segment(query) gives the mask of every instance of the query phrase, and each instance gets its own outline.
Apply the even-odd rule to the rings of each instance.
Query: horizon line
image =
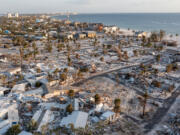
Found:
[[[36,12],[38,13],[32,13],[28,12],[30,13],[27,13],[23,12],[25,13],[21,12],[12,12],[0,13],[2,15],[6,15],[8,13],[12,13],[27,14],[52,14],[63,13],[61,14],[65,13],[69,13],[84,14],[124,14],[128,13],[135,14],[153,14],[151,13],[156,14],[157,13],[157,14],[161,13],[162,14],[168,14],[175,13],[180,14],[180,10],[179,12],[96,12],[97,13],[93,12],[88,12],[90,13],[86,12],[88,13],[78,12],[80,13],[76,12],[41,12],[43,13],[39,12],[40,13]]]

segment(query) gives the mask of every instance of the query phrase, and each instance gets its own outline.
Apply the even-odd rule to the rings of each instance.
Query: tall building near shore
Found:
[[[11,18],[12,16],[11,12],[10,14],[9,12],[7,15],[8,18]]]
[[[8,13],[7,16],[9,18],[18,18],[19,17],[19,13],[15,13],[14,16],[12,13]]]
[[[19,13],[15,13],[15,17],[18,18],[19,17]]]

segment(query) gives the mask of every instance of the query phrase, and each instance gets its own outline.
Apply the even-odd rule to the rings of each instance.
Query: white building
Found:
[[[19,67],[11,69],[8,71],[10,74],[11,75],[15,75],[13,74],[21,73],[21,68]]]
[[[43,118],[42,119],[37,130],[39,132],[43,131],[42,130],[42,128],[45,124],[46,125],[54,120],[54,115],[52,111],[48,110],[46,110],[46,111]]]
[[[13,14],[12,13],[8,13],[7,16],[9,18],[18,18],[19,17],[19,13],[15,13],[13,17]]]
[[[19,135],[34,135],[32,133],[24,131],[23,131],[18,134]]]
[[[33,90],[26,91],[24,94],[26,96],[33,96],[38,97],[44,94],[44,92],[43,88],[40,87],[40,88]]]
[[[12,16],[11,12],[10,14],[9,12],[7,15],[8,18],[11,18]]]
[[[20,84],[14,85],[11,91],[13,92],[20,93],[25,92],[26,87],[27,83],[24,83]]]
[[[42,114],[43,110],[41,109],[40,109],[36,111],[32,118],[32,122],[33,121],[37,123],[39,122],[40,117]]]
[[[66,126],[65,127],[69,128],[69,125],[72,124],[74,125],[74,128],[85,128],[88,118],[88,113],[80,111],[73,111],[71,115],[69,115],[66,117],[64,117],[60,123],[61,128],[62,127]]]
[[[19,123],[19,115],[17,107],[17,104],[15,104],[11,106],[12,107],[8,109],[8,118],[10,125],[15,125]]]
[[[10,127],[10,125],[7,125],[1,128],[0,129],[0,135],[4,135]]]
[[[107,33],[112,33],[116,32],[119,28],[116,26],[111,26],[107,27],[104,27],[104,31]]]
[[[79,110],[79,101],[76,97],[74,100],[74,110],[77,111]]]
[[[9,98],[4,98],[0,99],[0,119],[3,119],[6,115],[7,117],[8,111],[8,109],[11,108],[12,105],[8,99]]]
[[[6,91],[9,91],[9,88],[1,87],[0,85],[0,96],[4,96],[4,95]]]
[[[4,120],[0,122],[0,130],[9,125],[9,120]]]
[[[18,18],[19,17],[19,13],[15,13],[15,17]]]

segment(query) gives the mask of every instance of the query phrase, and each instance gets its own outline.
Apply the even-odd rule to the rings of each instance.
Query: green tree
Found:
[[[166,72],[168,72],[168,73],[172,71],[173,67],[173,65],[172,64],[168,64],[166,67]]]
[[[30,132],[32,132],[36,130],[38,125],[36,124],[38,123],[33,120],[32,119],[28,125],[27,130]]]
[[[151,41],[156,42],[158,42],[159,37],[158,34],[159,33],[153,32],[152,32],[150,37]]]
[[[120,106],[121,102],[122,101],[118,98],[119,99],[115,99],[114,102],[115,106]]]
[[[137,50],[133,50],[134,56],[138,56],[138,54]]]
[[[161,55],[157,55],[156,57],[156,61],[159,62],[160,61]]]
[[[95,105],[100,104],[101,100],[101,96],[100,98],[99,94],[96,94],[94,98],[95,100],[95,104],[97,104]]]
[[[144,117],[147,103],[147,98],[148,100],[149,96],[147,92],[148,91],[146,91],[143,96],[144,100],[143,98],[143,111],[142,116]]]
[[[127,52],[128,51],[124,51],[124,55],[123,53],[125,59],[128,59],[129,58]]]
[[[115,106],[114,107],[114,111],[117,115],[120,111],[120,107],[121,101],[118,97],[118,99],[115,99],[114,102]]]
[[[75,95],[75,94],[74,90],[69,90],[68,92],[68,96],[72,99]]]
[[[72,113],[74,109],[73,108],[72,104],[69,104],[66,108],[66,112],[71,113]]]
[[[65,81],[67,79],[67,75],[64,73],[63,72],[60,76],[61,81]]]
[[[24,55],[24,50],[21,45],[19,48],[20,61],[20,65],[22,69]]]
[[[8,130],[5,135],[17,135],[21,132],[20,125],[16,124],[18,125],[14,125],[10,128]]]
[[[163,39],[165,35],[165,31],[164,30],[160,30],[159,37],[160,35],[160,41],[162,41],[162,39]]]
[[[32,45],[33,50],[33,54],[34,60],[36,60],[36,56],[39,52],[37,47],[34,41]]]
[[[100,59],[100,61],[104,62],[102,61],[104,61],[104,58],[103,55]]]

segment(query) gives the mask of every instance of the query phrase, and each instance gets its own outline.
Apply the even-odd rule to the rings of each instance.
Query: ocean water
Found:
[[[153,31],[159,31],[160,29],[164,30],[168,33],[175,34],[177,33],[180,34],[180,13],[120,13],[116,14],[85,14],[71,15],[69,19],[72,21],[86,22],[97,23],[102,23],[106,25],[115,25],[121,28],[129,28],[134,30]],[[54,18],[59,19],[67,19],[67,16],[54,16]]]

